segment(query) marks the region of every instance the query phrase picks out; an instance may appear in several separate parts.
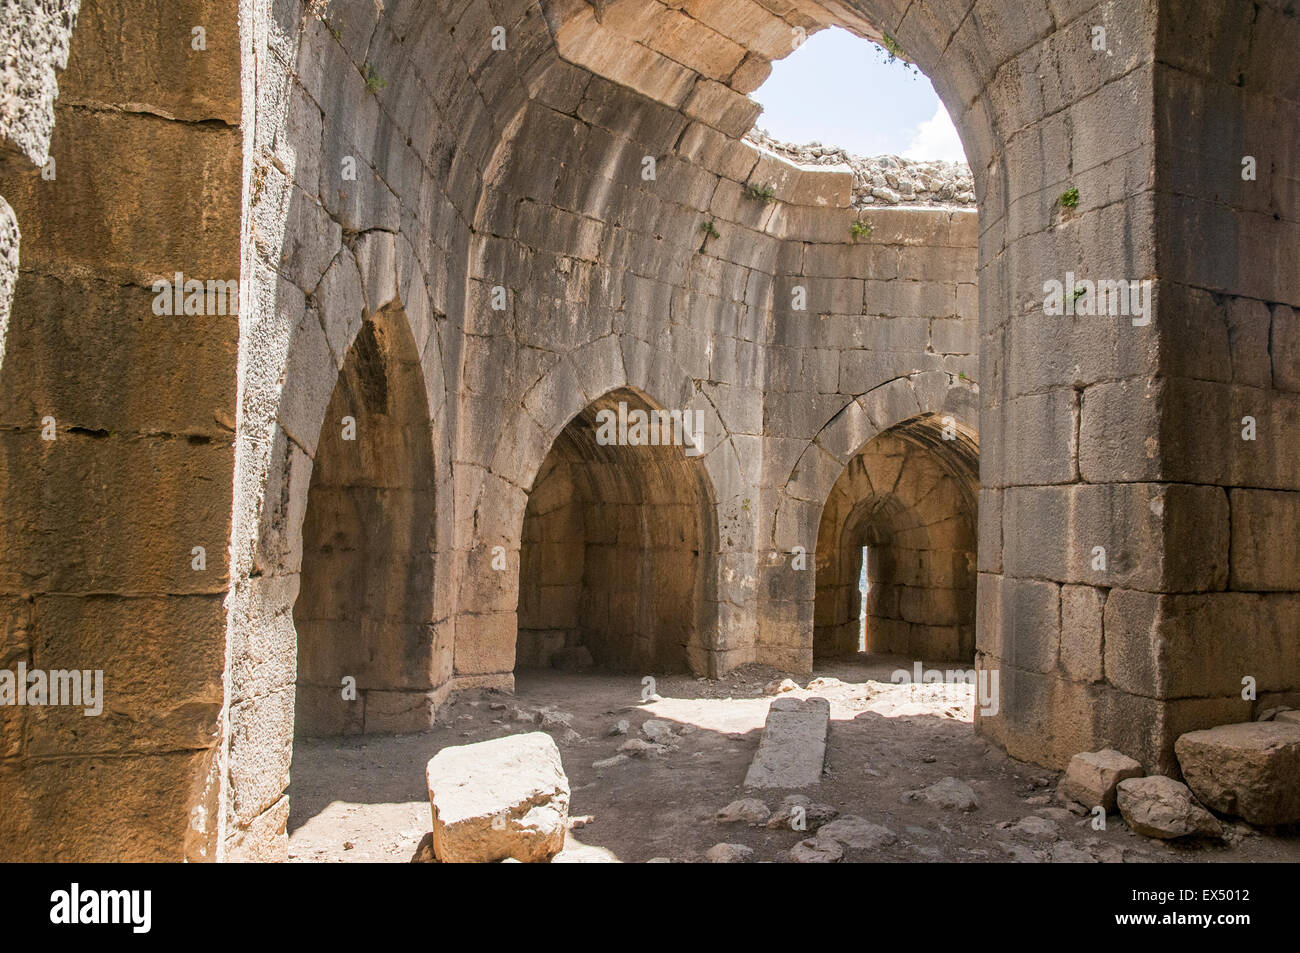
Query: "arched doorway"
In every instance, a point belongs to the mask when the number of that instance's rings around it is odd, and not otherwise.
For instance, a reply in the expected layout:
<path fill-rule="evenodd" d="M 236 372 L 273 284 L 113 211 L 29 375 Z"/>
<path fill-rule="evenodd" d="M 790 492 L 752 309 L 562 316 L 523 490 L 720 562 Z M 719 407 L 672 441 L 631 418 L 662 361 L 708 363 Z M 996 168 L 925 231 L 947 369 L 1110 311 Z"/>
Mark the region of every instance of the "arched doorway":
<path fill-rule="evenodd" d="M 433 454 L 423 378 L 415 345 L 400 307 L 392 307 L 366 320 L 348 352 L 325 415 L 315 457 L 304 520 L 301 586 L 293 611 L 298 640 L 295 735 L 304 736 L 413 731 L 429 727 L 433 715 L 427 693 L 432 688 L 434 528 Z"/>
<path fill-rule="evenodd" d="M 823 510 L 817 536 L 814 658 L 844 658 L 860 652 L 905 655 L 915 659 L 972 662 L 975 646 L 977 451 L 973 437 L 960 430 L 953 419 L 924 415 L 875 436 L 849 463 L 835 483 Z"/>
<path fill-rule="evenodd" d="M 691 413 L 664 412 L 636 391 L 624 388 L 597 399 L 573 419 L 556 438 L 531 488 L 523 522 L 516 664 L 518 668 L 570 667 L 642 672 L 707 671 L 712 635 L 708 580 L 712 579 L 716 541 L 712 496 L 702 463 L 694 454 Z"/>

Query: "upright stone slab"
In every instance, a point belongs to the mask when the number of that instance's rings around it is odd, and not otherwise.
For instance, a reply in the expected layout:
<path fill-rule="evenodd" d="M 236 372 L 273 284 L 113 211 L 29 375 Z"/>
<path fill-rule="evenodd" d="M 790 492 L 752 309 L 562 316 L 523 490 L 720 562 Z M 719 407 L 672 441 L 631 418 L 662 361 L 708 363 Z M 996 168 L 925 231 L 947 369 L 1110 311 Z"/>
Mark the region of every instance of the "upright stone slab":
<path fill-rule="evenodd" d="M 428 762 L 426 774 L 433 815 L 433 850 L 440 862 L 491 862 L 511 858 L 523 862 L 546 861 L 564 847 L 570 789 L 555 742 L 546 733 L 534 732 L 463 746 L 444 748 Z"/>
<path fill-rule="evenodd" d="M 756 754 L 746 775 L 745 786 L 751 788 L 798 789 L 818 785 L 821 779 L 824 761 L 829 718 L 829 704 L 825 698 L 815 697 L 803 700 L 788 697 L 775 699 L 772 703 Z"/>

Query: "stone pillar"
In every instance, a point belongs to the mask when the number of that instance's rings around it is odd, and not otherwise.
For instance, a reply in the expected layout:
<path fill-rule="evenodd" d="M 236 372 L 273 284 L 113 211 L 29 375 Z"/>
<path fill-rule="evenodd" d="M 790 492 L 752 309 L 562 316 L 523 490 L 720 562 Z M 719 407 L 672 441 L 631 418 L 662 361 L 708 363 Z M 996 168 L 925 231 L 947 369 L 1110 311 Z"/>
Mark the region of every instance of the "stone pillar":
<path fill-rule="evenodd" d="M 979 647 L 982 667 L 999 670 L 1001 709 L 979 726 L 1019 757 L 1059 766 L 1077 751 L 1116 746 L 1158 771 L 1177 772 L 1172 743 L 1184 731 L 1252 717 L 1251 686 L 1261 701 L 1294 697 L 1300 683 L 1297 602 L 1300 556 L 1295 547 L 1297 500 L 1294 310 L 1300 296 L 1299 224 L 1290 150 L 1297 139 L 1297 19 L 1276 4 L 1167 2 L 1132 11 L 1091 11 L 1052 41 L 1059 75 L 1071 61 L 1071 89 L 1043 90 L 1042 115 L 1008 138 L 1004 174 L 984 187 L 1005 192 L 1006 217 L 983 223 L 981 288 L 984 355 Z M 1045 315 L 1043 281 L 1061 281 L 1066 299 L 1098 280 L 1150 281 L 1150 314 Z M 1106 27 L 1107 58 L 1091 43 L 1093 21 Z M 1253 156 L 1256 179 L 1243 178 Z"/>
<path fill-rule="evenodd" d="M 999 34 L 997 59 L 960 123 L 980 192 L 981 453 L 977 665 L 998 675 L 998 705 L 977 716 L 979 728 L 1019 758 L 1061 767 L 1075 752 L 1113 745 L 1157 768 L 1171 745 L 1169 699 L 1127 679 L 1131 666 L 1115 656 L 1107 622 L 1126 594 L 1172 592 L 1189 585 L 1212 585 L 1220 570 L 1211 555 L 1226 529 L 1226 511 L 1204 487 L 1162 485 L 1147 465 L 1162 433 L 1156 386 L 1162 371 L 1159 337 L 1162 322 L 1153 177 L 1157 147 L 1152 135 L 1154 6 L 1109 4 L 1067 16 L 1034 7 L 1018 22 L 996 22 L 987 11 L 975 28 Z M 1098 297 L 1076 298 L 1077 290 L 1098 281 L 1150 282 L 1149 314 L 1095 313 Z M 1053 281 L 1070 307 L 1046 300 Z M 954 43 L 974 42 L 963 28 Z M 1043 82 L 1021 83 L 1030 74 Z"/>
<path fill-rule="evenodd" d="M 4 174 L 0 186 L 22 222 L 24 241 L 0 383 L 0 650 L 5 668 L 103 671 L 103 711 L 90 717 L 74 706 L 5 708 L 0 733 L 0 837 L 5 859 L 98 861 L 214 858 L 218 812 L 217 757 L 222 705 L 236 379 L 237 301 L 199 295 L 204 314 L 161 314 L 155 281 L 239 281 L 241 167 L 239 37 L 233 3 L 89 0 L 83 4 L 55 116 L 48 176 Z"/>

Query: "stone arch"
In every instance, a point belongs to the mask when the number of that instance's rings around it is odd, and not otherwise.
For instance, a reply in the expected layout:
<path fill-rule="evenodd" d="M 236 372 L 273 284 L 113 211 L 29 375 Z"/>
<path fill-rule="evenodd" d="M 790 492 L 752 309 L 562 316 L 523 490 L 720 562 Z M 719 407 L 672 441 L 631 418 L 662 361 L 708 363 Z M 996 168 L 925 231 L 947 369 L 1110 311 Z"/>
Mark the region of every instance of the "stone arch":
<path fill-rule="evenodd" d="M 974 437 L 950 416 L 918 415 L 875 436 L 849 461 L 829 494 L 819 522 L 815 565 L 814 658 L 848 657 L 858 651 L 905 655 L 915 659 L 970 662 L 974 661 L 978 452 Z M 867 579 L 865 606 L 860 589 L 860 576 Z"/>
<path fill-rule="evenodd" d="M 613 391 L 629 390 L 650 407 L 691 410 L 699 429 L 701 454 L 692 461 L 707 490 L 708 512 L 702 521 L 711 559 L 703 564 L 701 604 L 707 608 L 700 632 L 708 656 L 698 664 L 714 673 L 721 664 L 713 647 L 718 608 L 716 593 L 729 547 L 714 529 L 740 501 L 716 492 L 718 486 L 736 486 L 736 450 L 725 422 L 691 376 L 668 356 L 627 335 L 608 335 L 557 360 L 523 395 L 521 408 L 504 422 L 489 466 L 473 496 L 473 535 L 467 542 L 456 607 L 455 685 L 490 685 L 506 689 L 512 688 L 520 601 L 520 559 L 529 493 L 539 478 L 553 445 L 582 412 Z"/>
<path fill-rule="evenodd" d="M 530 489 L 522 526 L 516 666 L 592 664 L 607 670 L 653 672 L 689 670 L 703 675 L 711 671 L 716 651 L 710 588 L 717 538 L 712 488 L 701 460 L 695 455 L 693 428 L 686 413 L 676 418 L 686 424 L 674 431 L 672 423 L 638 434 L 637 423 L 663 409 L 637 390 L 624 387 L 604 393 L 568 421 L 555 440 Z M 625 445 L 607 443 L 609 435 L 621 440 L 620 426 L 629 438 Z"/>
<path fill-rule="evenodd" d="M 772 544 L 786 553 L 818 526 L 822 508 L 844 469 L 874 437 L 915 418 L 951 418 L 960 433 L 968 434 L 971 441 L 977 443 L 978 429 L 966 423 L 977 418 L 978 389 L 943 372 L 927 372 L 905 377 L 899 377 L 878 386 L 850 401 L 809 440 L 781 488 Z"/>
<path fill-rule="evenodd" d="M 434 623 L 435 498 L 433 448 L 418 352 L 400 307 L 391 306 L 364 321 L 347 353 L 322 422 L 303 519 L 301 583 L 293 612 L 298 639 L 295 722 L 296 736 L 415 731 L 432 724 L 432 690 L 437 686 Z"/>
<path fill-rule="evenodd" d="M 963 486 L 969 486 L 971 495 L 977 495 L 977 429 L 968 423 L 977 417 L 978 387 L 941 371 L 929 371 L 892 379 L 850 400 L 807 441 L 783 483 L 777 487 L 768 545 L 772 556 L 767 566 L 767 616 L 777 622 L 768 625 L 761 647 L 765 658 L 796 670 L 811 671 L 814 659 L 815 631 L 834 617 L 825 615 L 818 622 L 816 570 L 829 558 L 820 553 L 824 509 L 841 477 L 876 437 L 914 421 L 936 421 L 941 425 L 952 423 L 962 445 L 972 449 L 960 455 Z M 848 614 L 853 611 L 849 592 L 847 604 L 836 612 L 846 617 L 839 622 L 850 624 Z"/>
<path fill-rule="evenodd" d="M 432 500 L 450 495 L 437 461 L 449 458 L 443 410 L 442 349 L 425 287 L 426 277 L 405 237 L 383 231 L 350 237 L 321 268 L 314 293 L 307 295 L 286 280 L 276 283 L 273 305 L 281 317 L 298 316 L 279 348 L 263 347 L 244 373 L 259 386 L 273 373 L 282 377 L 271 394 L 246 394 L 240 432 L 246 432 L 237 487 L 232 553 L 240 574 L 234 583 L 229 618 L 231 644 L 228 773 L 230 820 L 227 849 L 236 857 L 267 859 L 282 857 L 297 702 L 308 706 L 307 733 L 413 730 L 428 723 L 450 677 L 452 652 L 447 604 L 447 566 L 433 552 L 450 519 Z M 366 716 L 325 703 L 324 674 L 336 674 L 327 663 L 311 670 L 316 696 L 299 699 L 295 607 L 299 607 L 305 549 L 315 558 L 330 544 L 308 515 L 310 497 L 329 496 L 329 485 L 353 515 L 377 503 L 359 499 L 370 491 L 396 490 L 415 520 L 405 558 L 390 564 L 389 582 L 402 581 L 428 597 L 420 619 L 384 618 L 382 609 L 333 618 L 308 617 L 310 628 L 341 631 L 364 620 L 388 659 L 400 653 L 415 669 L 380 674 L 373 666 L 357 681 Z M 398 425 L 375 427 L 382 439 L 368 451 L 362 413 L 343 413 L 344 404 L 362 404 L 377 375 L 359 373 L 362 365 L 382 371 L 384 398 L 390 400 Z M 329 426 L 334 410 L 357 418 L 359 459 L 340 452 L 341 430 Z M 402 472 L 401 486 L 381 487 L 374 475 L 391 464 Z M 313 480 L 316 459 L 324 450 L 327 483 Z M 309 579 L 308 599 L 322 598 L 322 586 Z M 267 434 L 262 442 L 249 439 L 257 431 Z"/>

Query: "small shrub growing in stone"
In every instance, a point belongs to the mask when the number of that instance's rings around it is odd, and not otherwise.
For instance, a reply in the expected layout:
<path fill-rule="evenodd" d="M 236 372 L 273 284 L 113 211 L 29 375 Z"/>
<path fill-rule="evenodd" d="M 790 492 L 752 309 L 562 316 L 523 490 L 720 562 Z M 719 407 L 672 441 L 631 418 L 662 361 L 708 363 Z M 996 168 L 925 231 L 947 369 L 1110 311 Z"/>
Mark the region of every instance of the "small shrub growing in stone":
<path fill-rule="evenodd" d="M 720 235 L 713 220 L 709 220 L 701 224 L 700 229 L 704 234 L 706 240 L 710 238 L 718 238 Z"/>
<path fill-rule="evenodd" d="M 366 72 L 366 85 L 367 91 L 373 95 L 385 88 L 387 84 L 386 81 L 379 76 L 373 65 L 367 63 Z"/>
<path fill-rule="evenodd" d="M 1077 187 L 1071 187 L 1062 193 L 1059 199 L 1061 205 L 1066 208 L 1073 209 L 1077 207 L 1079 200 L 1079 192 Z"/>
<path fill-rule="evenodd" d="M 851 237 L 855 240 L 870 236 L 872 229 L 871 225 L 860 221 L 856 221 L 851 224 L 850 229 Z"/>
<path fill-rule="evenodd" d="M 882 39 L 879 45 L 886 53 L 885 64 L 892 64 L 900 61 L 905 68 L 915 75 L 920 75 L 917 67 L 911 63 L 901 46 L 893 36 L 886 32 L 882 34 Z"/>
<path fill-rule="evenodd" d="M 775 193 L 774 187 L 770 184 L 765 183 L 760 185 L 751 184 L 746 186 L 744 190 L 745 198 L 766 204 L 773 201 Z"/>

